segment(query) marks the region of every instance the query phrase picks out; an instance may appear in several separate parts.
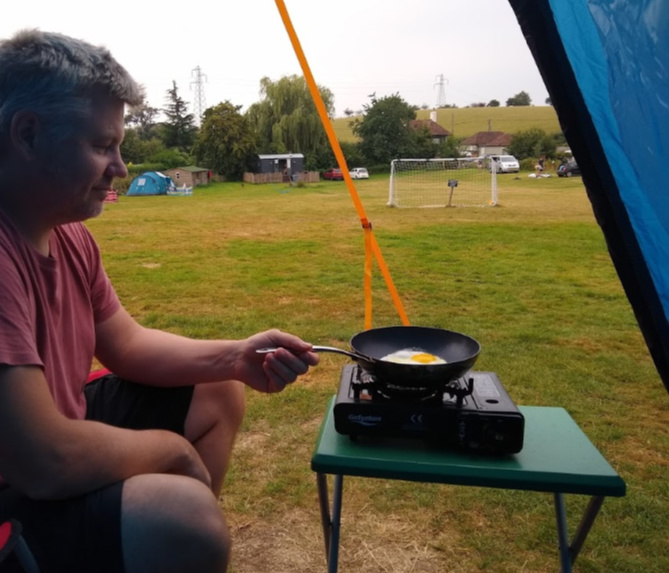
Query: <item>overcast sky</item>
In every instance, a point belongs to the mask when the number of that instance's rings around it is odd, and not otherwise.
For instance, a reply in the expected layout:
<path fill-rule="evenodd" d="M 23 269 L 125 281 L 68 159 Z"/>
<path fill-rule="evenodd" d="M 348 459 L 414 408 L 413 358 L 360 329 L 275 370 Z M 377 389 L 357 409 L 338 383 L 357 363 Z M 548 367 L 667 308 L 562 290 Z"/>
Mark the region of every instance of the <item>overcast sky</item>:
<path fill-rule="evenodd" d="M 337 117 L 347 109 L 360 110 L 374 92 L 378 98 L 398 93 L 411 105 L 434 107 L 439 101 L 460 106 L 497 99 L 502 103 L 522 90 L 528 92 L 534 105 L 543 105 L 548 94 L 507 0 L 284 0 L 316 82 L 334 92 Z M 274 0 L 185 0 L 163 4 L 146 0 L 120 0 L 104 3 L 75 0 L 19 0 L 0 17 L 0 39 L 26 27 L 63 33 L 106 46 L 146 89 L 150 106 L 163 108 L 166 92 L 176 80 L 180 95 L 191 104 L 190 111 L 194 111 L 196 67 L 202 72 L 205 108 L 227 100 L 246 109 L 259 99 L 259 81 L 264 75 L 275 81 L 285 75 L 302 73 Z"/>

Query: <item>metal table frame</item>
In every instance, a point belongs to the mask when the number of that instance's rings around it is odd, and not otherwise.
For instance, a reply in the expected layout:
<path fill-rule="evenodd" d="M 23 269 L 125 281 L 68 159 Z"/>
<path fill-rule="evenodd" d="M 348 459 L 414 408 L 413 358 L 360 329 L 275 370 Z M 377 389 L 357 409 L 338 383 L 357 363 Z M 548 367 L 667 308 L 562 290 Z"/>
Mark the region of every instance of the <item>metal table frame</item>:
<path fill-rule="evenodd" d="M 607 496 L 622 497 L 627 486 L 563 408 L 519 407 L 525 418 L 525 445 L 519 454 L 501 457 L 474 456 L 466 453 L 430 450 L 419 445 L 411 446 L 390 441 L 370 442 L 355 442 L 335 431 L 333 413 L 334 397 L 328 408 L 311 462 L 312 470 L 316 472 L 317 485 L 328 572 L 336 573 L 338 566 L 344 475 L 426 482 L 548 492 L 553 493 L 557 532 L 557 539 L 562 573 L 571 573 L 573 565 Z M 569 541 L 564 496 L 571 493 L 591 496 L 574 536 Z M 329 500 L 327 475 L 334 475 L 332 507 Z"/>

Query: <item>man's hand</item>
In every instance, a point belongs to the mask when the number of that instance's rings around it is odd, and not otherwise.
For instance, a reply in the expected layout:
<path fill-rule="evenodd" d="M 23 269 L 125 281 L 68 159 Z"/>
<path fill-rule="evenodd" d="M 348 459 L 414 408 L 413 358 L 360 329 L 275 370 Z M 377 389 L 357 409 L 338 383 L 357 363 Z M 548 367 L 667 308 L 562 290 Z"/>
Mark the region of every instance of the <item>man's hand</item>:
<path fill-rule="evenodd" d="M 256 390 L 269 393 L 282 391 L 286 385 L 295 381 L 297 377 L 306 373 L 310 367 L 318 364 L 319 358 L 317 354 L 311 351 L 312 345 L 295 336 L 274 329 L 254 335 L 239 342 L 241 350 L 235 369 L 237 373 L 235 377 Z M 267 347 L 278 347 L 276 352 L 264 354 L 260 354 L 255 351 Z"/>

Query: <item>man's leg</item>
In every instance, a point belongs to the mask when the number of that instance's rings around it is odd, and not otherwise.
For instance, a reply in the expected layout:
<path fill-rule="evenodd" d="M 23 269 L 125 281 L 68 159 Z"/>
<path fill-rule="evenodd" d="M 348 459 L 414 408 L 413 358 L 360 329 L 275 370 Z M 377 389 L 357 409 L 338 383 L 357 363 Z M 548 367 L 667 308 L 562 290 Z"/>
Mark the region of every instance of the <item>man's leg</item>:
<path fill-rule="evenodd" d="M 235 438 L 243 420 L 245 409 L 245 386 L 236 380 L 216 383 L 202 384 L 195 386 L 190 408 L 185 423 L 185 436 L 195 447 L 210 473 L 213 493 L 218 496 L 227 470 Z"/>
<path fill-rule="evenodd" d="M 228 530 L 217 500 L 209 488 L 197 480 L 184 476 L 161 474 L 146 474 L 129 478 L 123 485 L 121 512 L 121 536 L 123 551 L 123 560 L 126 573 L 225 573 L 229 559 L 230 541 Z"/>
<path fill-rule="evenodd" d="M 243 420 L 245 405 L 245 385 L 234 381 L 195 385 L 182 421 L 184 435 L 198 451 L 209 471 L 212 481 L 212 490 L 196 480 L 182 476 L 159 474 L 138 475 L 128 479 L 123 486 L 121 506 L 121 542 L 126 573 L 225 572 L 229 558 L 230 542 L 228 530 L 217 498 L 229 461 L 236 434 Z M 97 388 L 88 389 L 97 392 L 97 403 L 104 403 L 103 411 L 96 419 L 124 427 L 139 428 L 148 427 L 144 421 L 137 426 L 137 420 L 111 417 L 106 402 L 112 403 L 114 415 L 119 410 L 118 406 L 102 393 L 107 387 L 112 400 L 118 401 L 122 389 L 128 393 L 122 399 L 142 406 L 131 411 L 156 414 L 156 403 L 163 405 L 169 403 L 168 412 L 177 412 L 184 395 L 182 390 L 158 390 L 114 379 Z M 161 418 L 157 426 L 178 430 L 178 420 L 169 414 L 166 421 Z"/>

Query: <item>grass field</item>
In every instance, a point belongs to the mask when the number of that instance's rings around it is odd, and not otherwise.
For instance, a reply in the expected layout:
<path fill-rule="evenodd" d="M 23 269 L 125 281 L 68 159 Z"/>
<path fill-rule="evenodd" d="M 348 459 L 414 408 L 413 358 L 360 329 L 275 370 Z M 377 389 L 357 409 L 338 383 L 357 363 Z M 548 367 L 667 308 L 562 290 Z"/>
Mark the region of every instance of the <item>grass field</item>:
<path fill-rule="evenodd" d="M 473 335 L 483 346 L 477 369 L 495 371 L 517 405 L 564 406 L 628 484 L 627 497 L 607 499 L 574 568 L 579 573 L 666 573 L 669 569 L 669 396 L 660 381 L 613 268 L 580 179 L 532 179 L 523 174 L 499 176 L 499 206 L 483 208 L 387 209 L 388 176 L 374 176 L 356 186 L 411 323 L 451 329 Z M 195 337 L 242 337 L 272 326 L 291 331 L 314 343 L 346 347 L 351 336 L 363 329 L 363 233 L 344 182 L 324 182 L 300 188 L 222 184 L 196 189 L 192 197 L 122 197 L 89 225 L 100 243 L 108 271 L 127 309 L 143 324 Z M 340 561 L 340 572 L 393 573 L 480 573 L 556 572 L 558 566 L 552 496 L 545 494 L 349 478 L 345 484 Z M 320 365 L 282 394 L 267 396 L 249 391 L 247 415 L 220 499 L 234 538 L 233 573 L 306 573 L 326 571 L 316 487 L 309 463 L 326 404 L 336 389 L 345 357 L 322 354 Z M 374 327 L 400 323 L 380 274 L 374 271 Z M 571 532 L 588 499 L 567 495 Z"/>
<path fill-rule="evenodd" d="M 437 110 L 437 123 L 459 138 L 465 138 L 480 131 L 500 131 L 512 134 L 532 128 L 538 128 L 544 130 L 547 134 L 560 133 L 561 129 L 554 108 L 550 106 L 525 106 L 517 107 L 467 108 L 441 109 Z M 351 118 L 335 118 L 333 122 L 333 127 L 340 141 L 356 141 L 350 126 Z M 430 110 L 417 110 L 417 119 L 428 119 L 430 115 Z"/>

